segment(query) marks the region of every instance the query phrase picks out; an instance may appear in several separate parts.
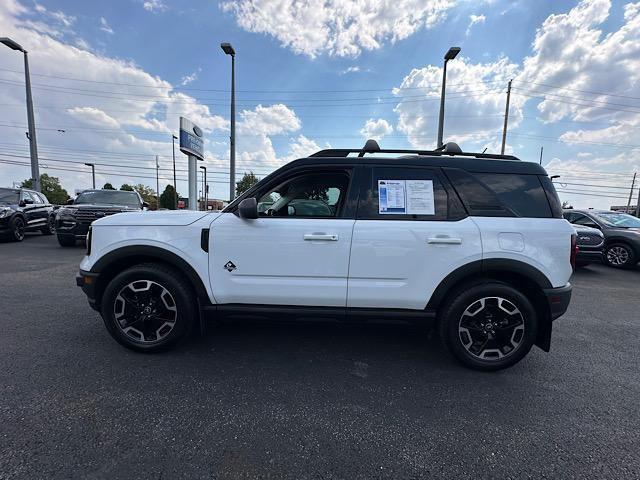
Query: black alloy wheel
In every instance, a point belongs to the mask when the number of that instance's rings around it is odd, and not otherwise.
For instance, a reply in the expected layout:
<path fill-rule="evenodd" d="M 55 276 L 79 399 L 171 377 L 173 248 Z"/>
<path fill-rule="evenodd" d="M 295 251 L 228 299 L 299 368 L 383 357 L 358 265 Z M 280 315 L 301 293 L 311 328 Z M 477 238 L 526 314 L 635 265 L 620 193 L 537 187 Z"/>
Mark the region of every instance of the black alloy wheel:
<path fill-rule="evenodd" d="M 25 227 L 26 227 L 24 219 L 20 216 L 16 216 L 11 223 L 11 230 L 12 240 L 20 242 L 24 240 L 25 236 Z"/>

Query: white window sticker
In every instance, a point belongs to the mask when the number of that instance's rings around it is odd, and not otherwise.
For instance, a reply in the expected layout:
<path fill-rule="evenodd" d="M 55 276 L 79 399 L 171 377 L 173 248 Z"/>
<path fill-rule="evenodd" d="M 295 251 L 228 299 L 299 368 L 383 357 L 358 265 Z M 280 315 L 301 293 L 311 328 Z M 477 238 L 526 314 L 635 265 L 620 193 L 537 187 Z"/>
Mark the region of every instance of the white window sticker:
<path fill-rule="evenodd" d="M 405 199 L 405 180 L 378 180 L 379 210 L 379 214 L 406 214 Z"/>
<path fill-rule="evenodd" d="M 435 207 L 433 181 L 431 180 L 406 180 L 406 198 L 407 214 L 428 215 L 435 215 Z"/>
<path fill-rule="evenodd" d="M 379 214 L 397 214 L 420 215 L 435 215 L 434 189 L 433 188 L 433 180 L 378 180 Z"/>

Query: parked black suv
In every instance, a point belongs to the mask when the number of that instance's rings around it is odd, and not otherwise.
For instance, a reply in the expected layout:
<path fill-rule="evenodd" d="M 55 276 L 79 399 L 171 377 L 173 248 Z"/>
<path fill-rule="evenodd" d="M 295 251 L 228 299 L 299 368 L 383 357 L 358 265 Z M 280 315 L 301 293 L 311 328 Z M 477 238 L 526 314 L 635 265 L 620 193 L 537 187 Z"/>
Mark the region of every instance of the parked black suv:
<path fill-rule="evenodd" d="M 601 230 L 605 237 L 604 256 L 603 261 L 611 267 L 620 268 L 632 268 L 640 259 L 640 219 L 625 213 L 605 210 L 571 210 L 564 210 L 563 216 L 571 223 L 577 225 L 583 225 Z"/>
<path fill-rule="evenodd" d="M 0 236 L 17 241 L 23 241 L 26 231 L 40 230 L 44 235 L 51 235 L 55 232 L 54 219 L 55 221 L 54 207 L 49 202 L 45 195 L 35 191 L 22 188 L 0 188 Z"/>
<path fill-rule="evenodd" d="M 582 267 L 592 263 L 601 263 L 603 259 L 604 241 L 604 234 L 598 229 L 582 225 L 574 224 L 572 225 L 576 231 L 577 237 L 576 244 L 577 242 L 578 252 L 576 258 L 576 267 Z"/>
<path fill-rule="evenodd" d="M 62 247 L 74 246 L 77 239 L 85 239 L 91 224 L 94 220 L 118 213 L 132 211 L 139 211 L 148 206 L 142 199 L 138 193 L 133 191 L 107 190 L 86 190 L 80 194 L 57 212 L 55 224 L 58 241 Z"/>

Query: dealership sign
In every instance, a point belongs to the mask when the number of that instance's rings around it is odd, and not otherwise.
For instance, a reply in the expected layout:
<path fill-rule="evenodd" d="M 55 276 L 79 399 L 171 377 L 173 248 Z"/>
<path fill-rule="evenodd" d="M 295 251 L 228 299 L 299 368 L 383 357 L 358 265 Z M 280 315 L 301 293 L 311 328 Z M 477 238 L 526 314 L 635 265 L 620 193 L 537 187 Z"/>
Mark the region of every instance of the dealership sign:
<path fill-rule="evenodd" d="M 204 151 L 203 132 L 199 127 L 189 120 L 183 117 L 180 117 L 180 150 L 185 154 L 194 156 L 200 160 L 204 160 Z"/>

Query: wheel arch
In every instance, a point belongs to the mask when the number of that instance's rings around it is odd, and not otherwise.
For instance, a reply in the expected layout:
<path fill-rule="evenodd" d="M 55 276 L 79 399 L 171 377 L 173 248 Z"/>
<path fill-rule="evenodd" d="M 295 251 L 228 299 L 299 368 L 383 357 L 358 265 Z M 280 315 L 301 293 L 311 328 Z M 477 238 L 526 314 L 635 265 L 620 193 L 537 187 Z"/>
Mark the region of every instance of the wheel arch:
<path fill-rule="evenodd" d="M 552 321 L 549 307 L 543 291 L 553 287 L 548 278 L 538 269 L 521 261 L 509 259 L 485 259 L 476 261 L 458 268 L 445 277 L 434 291 L 426 307 L 438 311 L 440 306 L 446 303 L 448 299 L 461 290 L 467 288 L 472 285 L 488 281 L 496 281 L 505 283 L 519 290 L 529 298 L 535 309 L 538 316 L 539 324 L 538 336 L 535 343 L 545 351 L 549 351 L 552 326 Z"/>
<path fill-rule="evenodd" d="M 640 245 L 628 238 L 623 236 L 613 236 L 605 239 L 604 250 L 605 250 L 610 246 L 614 244 L 624 244 L 630 247 L 637 257 L 640 257 Z"/>
<path fill-rule="evenodd" d="M 199 300 L 209 302 L 209 296 L 202 278 L 190 264 L 178 255 L 161 247 L 141 245 L 135 245 L 118 248 L 109 252 L 96 261 L 89 272 L 97 274 L 95 293 L 95 300 L 99 306 L 102 295 L 107 285 L 115 276 L 129 267 L 144 263 L 160 263 L 174 268 L 184 275 L 193 288 Z"/>

